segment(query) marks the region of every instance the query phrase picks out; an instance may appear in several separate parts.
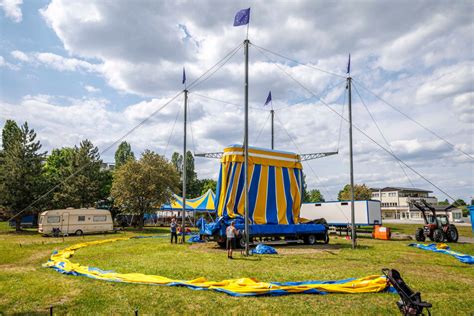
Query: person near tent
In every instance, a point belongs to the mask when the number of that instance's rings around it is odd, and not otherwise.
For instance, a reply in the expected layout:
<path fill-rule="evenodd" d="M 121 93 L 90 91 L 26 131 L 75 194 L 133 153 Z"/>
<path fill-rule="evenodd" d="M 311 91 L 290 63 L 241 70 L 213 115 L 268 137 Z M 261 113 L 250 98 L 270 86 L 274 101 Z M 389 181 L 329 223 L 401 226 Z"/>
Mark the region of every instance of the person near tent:
<path fill-rule="evenodd" d="M 171 243 L 173 243 L 173 237 L 177 245 L 177 223 L 175 218 L 172 218 L 170 226 L 171 238 Z"/>
<path fill-rule="evenodd" d="M 227 251 L 228 257 L 229 259 L 233 259 L 233 250 L 236 246 L 236 237 L 238 233 L 238 231 L 235 227 L 235 221 L 232 221 L 230 227 L 229 225 L 226 229 L 227 245 Z"/>

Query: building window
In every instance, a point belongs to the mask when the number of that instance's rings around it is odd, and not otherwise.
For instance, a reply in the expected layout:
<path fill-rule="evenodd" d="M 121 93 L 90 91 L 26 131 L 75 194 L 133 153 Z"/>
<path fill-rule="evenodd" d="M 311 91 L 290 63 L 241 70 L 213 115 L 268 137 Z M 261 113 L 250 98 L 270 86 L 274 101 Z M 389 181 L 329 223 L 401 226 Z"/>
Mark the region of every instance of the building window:
<path fill-rule="evenodd" d="M 85 216 L 78 216 L 78 221 L 80 222 L 84 222 L 85 220 Z"/>
<path fill-rule="evenodd" d="M 390 197 L 395 197 L 396 196 L 396 192 L 389 192 L 388 195 Z"/>
<path fill-rule="evenodd" d="M 381 193 L 381 196 L 384 197 L 386 196 L 386 193 Z"/>
<path fill-rule="evenodd" d="M 102 216 L 94 216 L 93 219 L 94 222 L 104 222 L 106 221 L 106 217 L 108 216 L 104 215 Z"/>
<path fill-rule="evenodd" d="M 452 215 L 453 215 L 453 219 L 461 219 L 461 213 L 453 212 Z"/>
<path fill-rule="evenodd" d="M 48 216 L 47 221 L 49 223 L 59 223 L 60 221 L 60 216 Z"/>
<path fill-rule="evenodd" d="M 372 193 L 372 197 L 378 197 L 379 195 L 379 193 Z"/>

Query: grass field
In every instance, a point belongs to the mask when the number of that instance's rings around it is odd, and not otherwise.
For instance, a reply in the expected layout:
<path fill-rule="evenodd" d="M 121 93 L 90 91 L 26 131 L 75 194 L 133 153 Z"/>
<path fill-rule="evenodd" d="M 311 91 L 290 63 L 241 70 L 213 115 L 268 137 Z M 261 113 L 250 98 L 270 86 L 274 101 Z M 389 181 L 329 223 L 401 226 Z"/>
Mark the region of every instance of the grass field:
<path fill-rule="evenodd" d="M 433 303 L 433 313 L 440 315 L 468 315 L 474 313 L 474 267 L 458 262 L 454 257 L 407 247 L 408 241 L 383 241 L 361 238 L 359 242 L 360 247 L 353 252 L 350 248 L 350 241 L 333 237 L 328 245 L 306 246 L 285 246 L 277 247 L 279 254 L 244 258 L 236 254 L 237 260 L 228 260 L 225 253 L 213 244 L 171 245 L 165 238 L 122 241 L 78 250 L 72 261 L 109 270 L 155 274 L 178 279 L 191 279 L 202 276 L 212 280 L 245 277 L 253 277 L 263 281 L 331 280 L 380 274 L 383 267 L 397 268 L 408 284 L 421 293 L 424 299 Z M 137 307 L 141 314 L 183 313 L 190 314 L 256 313 L 269 314 L 399 314 L 395 304 L 399 295 L 383 293 L 370 294 L 291 295 L 280 297 L 238 298 L 210 291 L 195 291 L 183 288 L 111 283 L 80 277 L 61 275 L 53 270 L 41 267 L 54 249 L 60 249 L 79 242 L 124 236 L 158 234 L 167 233 L 167 229 L 148 229 L 140 233 L 129 231 L 115 234 L 60 238 L 44 238 L 32 231 L 28 231 L 18 234 L 9 229 L 5 223 L 0 223 L 0 314 L 27 313 L 47 313 L 50 305 L 54 306 L 55 314 L 131 314 Z M 451 244 L 453 250 L 474 255 L 474 244 Z M 416 228 L 412 225 L 408 227 L 391 225 L 392 229 L 410 232 Z M 468 228 L 459 230 L 463 236 L 471 236 Z"/>

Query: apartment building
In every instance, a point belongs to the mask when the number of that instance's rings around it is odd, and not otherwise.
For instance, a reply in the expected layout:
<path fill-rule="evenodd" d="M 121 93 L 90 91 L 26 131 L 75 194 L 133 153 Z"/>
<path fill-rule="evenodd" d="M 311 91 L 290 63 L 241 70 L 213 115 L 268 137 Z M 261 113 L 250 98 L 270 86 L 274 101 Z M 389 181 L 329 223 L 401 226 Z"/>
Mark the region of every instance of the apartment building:
<path fill-rule="evenodd" d="M 428 203 L 435 206 L 439 203 L 436 197 L 430 195 L 432 191 L 414 188 L 394 187 L 385 187 L 383 188 L 371 188 L 373 200 L 379 200 L 381 204 L 382 219 L 418 220 L 424 220 L 421 213 L 418 209 L 410 206 L 410 202 L 413 201 L 419 202 L 423 199 Z M 448 212 L 449 219 L 453 221 L 462 217 L 462 211 L 459 209 L 453 209 Z M 434 207 L 438 210 L 444 210 L 444 207 Z"/>

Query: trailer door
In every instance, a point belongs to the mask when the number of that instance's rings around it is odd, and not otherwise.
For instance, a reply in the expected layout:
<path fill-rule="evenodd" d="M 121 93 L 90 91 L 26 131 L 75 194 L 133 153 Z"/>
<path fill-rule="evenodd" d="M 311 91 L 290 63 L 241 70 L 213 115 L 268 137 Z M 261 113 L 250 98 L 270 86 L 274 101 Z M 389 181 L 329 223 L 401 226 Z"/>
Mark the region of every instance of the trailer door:
<path fill-rule="evenodd" d="M 64 234 L 69 234 L 69 213 L 63 213 L 62 217 L 61 228 L 61 232 Z"/>

